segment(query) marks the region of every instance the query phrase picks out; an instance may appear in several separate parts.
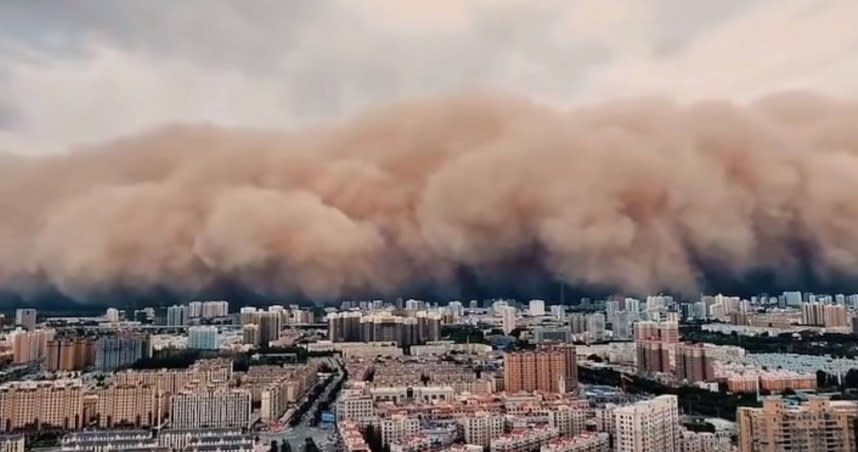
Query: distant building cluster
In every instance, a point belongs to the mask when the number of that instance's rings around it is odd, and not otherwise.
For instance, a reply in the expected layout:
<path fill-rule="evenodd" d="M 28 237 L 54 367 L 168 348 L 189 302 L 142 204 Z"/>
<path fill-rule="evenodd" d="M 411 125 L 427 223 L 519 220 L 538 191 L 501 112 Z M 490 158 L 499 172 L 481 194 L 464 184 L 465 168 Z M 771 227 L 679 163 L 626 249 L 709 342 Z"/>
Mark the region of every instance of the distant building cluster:
<path fill-rule="evenodd" d="M 394 342 L 400 347 L 423 344 L 440 339 L 440 332 L 443 316 L 439 313 L 428 311 L 407 311 L 400 316 L 388 311 L 379 311 L 366 314 L 359 311 L 347 311 L 328 314 L 328 328 L 329 340 L 333 342 Z"/>

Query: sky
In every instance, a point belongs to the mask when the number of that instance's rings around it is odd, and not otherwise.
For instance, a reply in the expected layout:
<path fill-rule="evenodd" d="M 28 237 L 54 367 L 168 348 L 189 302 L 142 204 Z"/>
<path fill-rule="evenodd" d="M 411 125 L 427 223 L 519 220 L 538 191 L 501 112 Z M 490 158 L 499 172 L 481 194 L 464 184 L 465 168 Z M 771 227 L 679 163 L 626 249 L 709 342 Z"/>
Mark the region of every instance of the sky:
<path fill-rule="evenodd" d="M 620 98 L 658 96 L 682 102 L 711 98 L 744 102 L 775 91 L 808 90 L 835 96 L 852 96 L 858 85 L 858 3 L 853 0 L 516 0 L 430 1 L 370 0 L 234 0 L 138 1 L 84 0 L 61 2 L 45 0 L 9 0 L 0 2 L 0 152 L 31 155 L 61 152 L 173 122 L 205 123 L 260 128 L 296 129 L 341 119 L 391 102 L 473 90 L 488 90 L 517 95 L 562 108 Z"/>

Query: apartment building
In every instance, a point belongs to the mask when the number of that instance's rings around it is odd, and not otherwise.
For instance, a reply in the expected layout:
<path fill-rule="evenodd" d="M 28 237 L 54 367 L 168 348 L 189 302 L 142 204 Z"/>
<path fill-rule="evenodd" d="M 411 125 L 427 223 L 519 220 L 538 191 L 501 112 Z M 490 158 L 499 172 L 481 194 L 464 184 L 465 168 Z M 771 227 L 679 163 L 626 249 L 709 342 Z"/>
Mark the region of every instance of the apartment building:
<path fill-rule="evenodd" d="M 609 437 L 607 433 L 594 433 L 585 433 L 575 436 L 564 436 L 550 441 L 545 445 L 540 448 L 540 452 L 607 452 L 611 451 Z"/>
<path fill-rule="evenodd" d="M 529 452 L 534 450 L 538 450 L 559 436 L 558 432 L 555 428 L 549 427 L 535 427 L 530 429 L 518 430 L 492 438 L 490 442 L 492 452 Z"/>
<path fill-rule="evenodd" d="M 789 405 L 780 397 L 769 397 L 764 399 L 762 408 L 739 407 L 737 417 L 739 428 L 739 452 L 776 452 L 788 450 L 811 452 L 846 451 L 857 450 L 855 425 L 858 420 L 858 403 L 851 401 L 830 401 L 824 398 L 814 398 L 798 405 Z"/>
<path fill-rule="evenodd" d="M 462 425 L 463 431 L 464 442 L 468 444 L 472 444 L 486 447 L 490 445 L 491 439 L 497 437 L 503 433 L 505 424 L 504 415 L 482 411 L 469 416 L 460 418 L 458 422 Z"/>
<path fill-rule="evenodd" d="M 416 418 L 403 415 L 394 415 L 389 418 L 379 419 L 379 429 L 381 433 L 381 437 L 383 445 L 400 444 L 417 434 L 420 430 L 420 421 Z"/>
<path fill-rule="evenodd" d="M 577 387 L 577 365 L 576 354 L 574 346 L 562 344 L 531 351 L 509 352 L 504 355 L 504 383 L 506 391 L 512 393 L 524 391 L 565 392 L 574 391 Z"/>
<path fill-rule="evenodd" d="M 677 397 L 673 395 L 662 395 L 652 399 L 621 407 L 614 410 L 616 429 L 616 452 L 649 452 L 653 451 L 666 452 L 680 452 L 678 441 L 680 437 L 678 414 L 678 406 Z"/>
<path fill-rule="evenodd" d="M 251 396 L 250 391 L 217 387 L 209 387 L 190 390 L 181 391 L 171 397 L 170 407 L 170 422 L 171 428 L 178 429 L 201 428 L 222 428 L 245 427 L 249 421 L 251 409 Z"/>
<path fill-rule="evenodd" d="M 56 380 L 52 381 L 18 381 L 10 382 L 0 385 L 0 431 L 9 431 L 26 428 L 37 430 L 49 427 L 57 427 L 69 430 L 82 428 L 84 424 L 83 407 L 84 388 L 80 380 Z"/>

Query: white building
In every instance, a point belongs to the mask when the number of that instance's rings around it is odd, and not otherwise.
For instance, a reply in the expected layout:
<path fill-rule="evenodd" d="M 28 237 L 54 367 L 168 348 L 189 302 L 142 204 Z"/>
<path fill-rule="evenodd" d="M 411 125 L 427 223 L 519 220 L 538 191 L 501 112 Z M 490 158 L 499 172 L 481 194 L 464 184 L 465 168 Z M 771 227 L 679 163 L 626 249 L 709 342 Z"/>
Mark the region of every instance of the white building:
<path fill-rule="evenodd" d="M 565 306 L 561 305 L 551 305 L 550 309 L 552 316 L 557 320 L 562 322 L 566 320 L 566 313 Z"/>
<path fill-rule="evenodd" d="M 207 301 L 202 303 L 201 312 L 201 317 L 205 319 L 211 319 L 218 318 L 227 317 L 229 312 L 229 305 L 227 301 Z"/>
<path fill-rule="evenodd" d="M 246 427 L 250 419 L 251 409 L 251 393 L 245 390 L 211 389 L 207 389 L 181 391 L 171 397 L 170 408 L 170 428 L 175 429 L 198 429 L 215 428 Z"/>
<path fill-rule="evenodd" d="M 336 403 L 337 422 L 342 422 L 349 421 L 359 423 L 363 423 L 374 417 L 375 413 L 373 399 L 370 395 L 358 390 L 344 390 L 340 395 Z"/>
<path fill-rule="evenodd" d="M 181 326 L 186 324 L 187 317 L 186 310 L 186 306 L 175 305 L 167 308 L 167 316 L 166 321 L 168 326 Z"/>
<path fill-rule="evenodd" d="M 587 315 L 586 319 L 587 331 L 587 337 L 589 341 L 599 342 L 605 340 L 605 325 L 606 321 L 603 313 L 598 312 Z"/>
<path fill-rule="evenodd" d="M 505 334 L 508 334 L 516 328 L 516 309 L 511 306 L 505 306 L 501 309 L 502 321 L 502 328 Z"/>
<path fill-rule="evenodd" d="M 189 336 L 188 343 L 188 349 L 212 350 L 216 350 L 219 348 L 218 339 L 218 332 L 216 327 L 212 326 L 193 326 L 188 329 Z"/>
<path fill-rule="evenodd" d="M 535 300 L 530 300 L 529 305 L 529 315 L 534 316 L 541 316 L 545 315 L 545 303 L 543 300 L 533 299 Z"/>
<path fill-rule="evenodd" d="M 188 304 L 187 309 L 187 315 L 189 319 L 200 318 L 202 314 L 202 302 L 198 301 L 193 301 Z"/>
<path fill-rule="evenodd" d="M 29 330 L 34 330 L 36 325 L 37 319 L 37 310 L 32 308 L 25 308 L 21 309 L 16 309 L 15 324 L 20 326 Z"/>
<path fill-rule="evenodd" d="M 662 395 L 652 399 L 614 409 L 616 436 L 616 452 L 648 452 L 652 451 L 667 452 L 680 452 L 680 446 L 677 442 L 680 438 L 680 428 L 678 416 L 678 404 L 676 395 Z"/>
<path fill-rule="evenodd" d="M 118 310 L 114 308 L 109 308 L 106 310 L 105 319 L 107 322 L 114 323 L 119 322 L 119 310 Z"/>

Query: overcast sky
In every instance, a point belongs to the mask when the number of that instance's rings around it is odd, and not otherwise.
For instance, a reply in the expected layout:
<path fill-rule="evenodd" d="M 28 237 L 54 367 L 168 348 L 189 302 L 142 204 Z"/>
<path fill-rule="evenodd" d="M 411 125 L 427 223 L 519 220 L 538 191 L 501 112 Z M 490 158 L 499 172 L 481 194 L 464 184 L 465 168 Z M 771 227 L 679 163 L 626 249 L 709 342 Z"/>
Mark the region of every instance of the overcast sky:
<path fill-rule="evenodd" d="M 29 154 L 56 151 L 176 121 L 209 121 L 226 125 L 293 128 L 344 117 L 371 106 L 402 99 L 480 88 L 515 93 L 562 107 L 622 97 L 660 95 L 683 101 L 713 97 L 742 101 L 783 89 L 810 89 L 834 95 L 855 95 L 858 83 L 858 1 L 852 0 L 424 0 L 157 0 L 135 1 L 97 0 L 7 0 L 0 3 L 0 150 Z"/>

